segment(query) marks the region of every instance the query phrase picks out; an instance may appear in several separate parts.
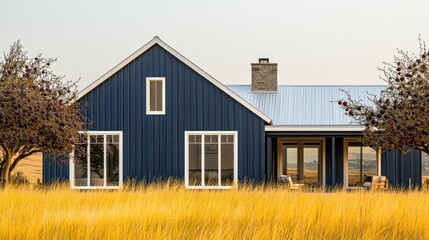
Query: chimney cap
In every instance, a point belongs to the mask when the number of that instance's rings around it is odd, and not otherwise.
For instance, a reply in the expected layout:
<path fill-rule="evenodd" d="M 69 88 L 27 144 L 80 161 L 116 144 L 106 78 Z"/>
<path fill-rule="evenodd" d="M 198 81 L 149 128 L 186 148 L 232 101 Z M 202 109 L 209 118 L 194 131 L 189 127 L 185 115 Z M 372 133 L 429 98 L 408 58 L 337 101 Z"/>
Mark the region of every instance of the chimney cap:
<path fill-rule="evenodd" d="M 259 58 L 259 63 L 269 63 L 269 58 Z"/>

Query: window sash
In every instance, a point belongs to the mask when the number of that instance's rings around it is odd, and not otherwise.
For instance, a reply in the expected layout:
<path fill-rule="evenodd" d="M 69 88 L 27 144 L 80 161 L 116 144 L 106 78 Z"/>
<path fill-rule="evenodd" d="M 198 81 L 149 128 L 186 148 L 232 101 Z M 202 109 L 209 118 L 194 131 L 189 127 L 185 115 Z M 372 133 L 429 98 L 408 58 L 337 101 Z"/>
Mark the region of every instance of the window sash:
<path fill-rule="evenodd" d="M 232 131 L 224 132 L 216 131 L 214 132 L 185 132 L 185 187 L 189 189 L 226 189 L 236 187 L 238 182 L 237 155 L 237 132 Z M 231 185 L 225 185 L 228 178 L 227 172 L 231 170 L 225 167 L 226 164 L 231 164 L 223 160 L 225 155 L 222 150 L 228 149 L 224 147 L 232 145 L 232 180 Z M 215 154 L 212 150 L 216 148 L 216 161 L 217 166 L 213 166 L 213 162 L 209 163 L 211 166 L 206 166 L 208 163 L 208 151 L 211 155 Z M 195 145 L 199 145 L 198 162 L 192 161 L 191 163 L 191 155 L 190 150 L 195 151 Z M 195 178 L 195 170 L 202 171 L 197 175 L 197 179 L 199 178 L 200 182 L 196 181 L 199 184 L 190 183 L 190 180 Z M 210 179 L 210 177 L 214 178 L 216 182 L 211 181 L 209 184 L 206 178 Z M 190 173 L 194 166 L 199 163 L 199 167 Z M 214 176 L 214 171 L 211 171 L 216 168 L 216 176 Z M 210 160 L 214 160 L 212 155 Z M 206 148 L 208 144 L 210 147 Z"/>
<path fill-rule="evenodd" d="M 86 185 L 82 184 L 76 184 L 76 164 L 74 158 L 74 151 L 70 155 L 70 184 L 72 189 L 117 189 L 122 187 L 122 132 L 108 132 L 90 131 L 86 133 L 89 135 L 84 144 L 87 144 L 86 151 L 86 164 L 84 170 L 86 170 Z M 92 178 L 91 153 L 91 145 L 102 145 L 103 153 L 102 152 L 103 170 L 103 178 L 101 178 L 96 185 Z M 108 145 L 117 145 L 117 152 L 118 164 L 117 162 L 118 174 L 117 172 L 118 178 L 117 183 L 112 185 L 108 180 L 108 171 L 113 169 L 108 169 L 108 162 L 107 155 Z M 100 180 L 102 180 L 102 185 L 100 184 Z M 84 132 L 78 132 L 82 134 Z"/>
<path fill-rule="evenodd" d="M 147 108 L 146 113 L 150 115 L 150 114 L 154 115 L 165 114 L 165 78 L 161 77 L 149 77 L 147 78 L 146 79 L 146 110 Z"/>

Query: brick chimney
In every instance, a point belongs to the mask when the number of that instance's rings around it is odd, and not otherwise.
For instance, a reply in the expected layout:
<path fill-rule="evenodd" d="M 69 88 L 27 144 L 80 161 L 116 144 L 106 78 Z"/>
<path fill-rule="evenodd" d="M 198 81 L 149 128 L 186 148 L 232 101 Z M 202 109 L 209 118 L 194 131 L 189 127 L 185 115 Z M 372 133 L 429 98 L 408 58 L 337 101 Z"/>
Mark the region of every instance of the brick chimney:
<path fill-rule="evenodd" d="M 251 63 L 251 68 L 252 74 L 251 72 L 252 84 L 252 91 L 258 92 L 273 92 L 277 91 L 277 63 L 269 63 L 269 58 L 259 58 L 259 63 Z"/>

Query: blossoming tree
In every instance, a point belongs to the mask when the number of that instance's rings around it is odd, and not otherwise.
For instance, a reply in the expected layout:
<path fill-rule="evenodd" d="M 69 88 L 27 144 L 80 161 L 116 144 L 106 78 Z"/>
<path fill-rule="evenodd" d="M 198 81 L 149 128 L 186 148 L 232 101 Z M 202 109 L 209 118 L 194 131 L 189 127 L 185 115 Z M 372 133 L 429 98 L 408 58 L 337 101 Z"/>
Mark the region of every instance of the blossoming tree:
<path fill-rule="evenodd" d="M 362 99 L 354 99 L 350 94 L 346 92 L 347 98 L 337 102 L 345 110 L 345 114 L 349 116 L 356 122 L 365 127 L 363 134 L 363 142 L 368 145 L 376 149 L 378 148 L 384 151 L 395 150 L 406 151 L 408 146 L 429 153 L 429 52 L 426 48 L 425 43 L 419 39 L 420 45 L 420 54 L 416 55 L 398 50 L 398 55 L 394 57 L 394 63 L 384 63 L 384 67 L 379 69 L 384 74 L 381 77 L 387 84 L 386 88 L 378 95 L 368 95 L 367 97 L 371 100 L 371 104 L 364 104 Z"/>
<path fill-rule="evenodd" d="M 0 62 L 0 179 L 2 187 L 7 184 L 11 172 L 21 160 L 33 154 L 41 152 L 58 156 L 67 156 L 73 149 L 74 142 L 78 137 L 78 131 L 83 129 L 83 119 L 80 113 L 80 108 L 76 101 L 77 91 L 75 83 L 62 81 L 63 77 L 57 75 L 52 72 L 51 65 L 57 59 L 47 59 L 39 55 L 34 58 L 28 58 L 19 41 L 12 45 L 9 52 L 4 54 L 4 58 Z"/>

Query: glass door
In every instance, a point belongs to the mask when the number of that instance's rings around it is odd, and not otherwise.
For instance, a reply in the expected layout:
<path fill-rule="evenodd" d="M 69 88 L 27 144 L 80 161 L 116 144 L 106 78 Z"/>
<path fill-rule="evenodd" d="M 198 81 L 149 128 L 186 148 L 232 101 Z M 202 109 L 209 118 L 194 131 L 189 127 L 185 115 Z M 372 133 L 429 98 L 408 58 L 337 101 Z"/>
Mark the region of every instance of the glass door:
<path fill-rule="evenodd" d="M 303 143 L 303 175 L 304 183 L 313 187 L 315 187 L 319 185 L 320 181 L 320 172 L 321 147 L 320 143 Z"/>
<path fill-rule="evenodd" d="M 279 175 L 287 175 L 291 177 L 294 183 L 303 183 L 307 186 L 315 187 L 319 186 L 322 181 L 321 163 L 322 155 L 322 141 L 314 141 L 298 140 L 296 141 L 281 141 L 281 152 L 279 153 L 281 156 L 280 168 Z"/>
<path fill-rule="evenodd" d="M 292 179 L 295 183 L 296 182 L 300 181 L 299 175 L 298 160 L 298 144 L 296 143 L 287 143 L 283 144 L 283 158 L 282 171 L 283 175 L 289 175 Z"/>
<path fill-rule="evenodd" d="M 363 145 L 359 142 L 347 142 L 347 175 L 347 187 L 362 187 L 367 178 L 373 176 L 378 176 L 378 162 L 377 151 L 369 147 Z"/>

